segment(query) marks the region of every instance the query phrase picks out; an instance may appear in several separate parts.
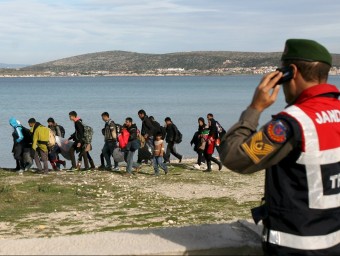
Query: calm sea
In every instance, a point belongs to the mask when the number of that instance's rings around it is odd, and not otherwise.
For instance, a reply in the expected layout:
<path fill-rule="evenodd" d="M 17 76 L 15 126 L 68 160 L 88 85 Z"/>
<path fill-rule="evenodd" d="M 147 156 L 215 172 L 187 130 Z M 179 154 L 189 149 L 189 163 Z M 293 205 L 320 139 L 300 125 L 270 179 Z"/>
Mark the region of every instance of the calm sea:
<path fill-rule="evenodd" d="M 103 137 L 101 133 L 104 124 L 101 118 L 101 113 L 107 111 L 115 122 L 122 124 L 126 117 L 132 117 L 140 129 L 141 123 L 137 114 L 138 110 L 144 109 L 148 115 L 153 115 L 157 121 L 163 124 L 165 117 L 170 116 L 183 134 L 183 142 L 177 146 L 178 151 L 188 159 L 196 156 L 189 143 L 194 133 L 197 129 L 197 119 L 201 116 L 205 118 L 207 113 L 213 113 L 216 119 L 227 129 L 238 120 L 240 114 L 249 104 L 252 98 L 254 90 L 262 76 L 225 76 L 223 77 L 86 77 L 64 78 L 0 78 L 0 153 L 0 167 L 14 167 L 15 165 L 11 152 L 12 148 L 12 129 L 7 121 L 13 116 L 19 120 L 24 126 L 28 127 L 27 121 L 31 116 L 46 126 L 48 117 L 53 117 L 56 122 L 64 126 L 67 136 L 74 132 L 74 125 L 68 118 L 68 112 L 75 110 L 85 123 L 93 127 L 94 131 L 93 148 L 92 155 L 95 159 L 95 163 L 99 165 L 99 157 L 103 143 Z M 263 113 L 260 121 L 261 125 L 273 114 L 281 110 L 285 105 L 282 91 L 279 100 L 268 110 Z M 340 76 L 330 76 L 330 83 L 340 86 Z"/>

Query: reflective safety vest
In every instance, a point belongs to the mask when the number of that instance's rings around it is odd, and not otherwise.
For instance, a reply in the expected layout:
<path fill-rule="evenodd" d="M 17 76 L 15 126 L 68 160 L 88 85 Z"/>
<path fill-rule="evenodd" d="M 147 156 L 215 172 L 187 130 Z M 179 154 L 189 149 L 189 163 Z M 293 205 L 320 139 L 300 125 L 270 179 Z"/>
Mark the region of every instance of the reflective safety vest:
<path fill-rule="evenodd" d="M 326 84 L 314 86 L 304 91 L 299 97 L 294 105 L 290 106 L 276 116 L 287 121 L 291 125 L 297 144 L 288 156 L 266 171 L 266 179 L 265 198 L 268 215 L 263 221 L 265 227 L 263 240 L 272 244 L 303 250 L 319 250 L 337 246 L 340 242 L 340 102 L 335 96 L 339 95 L 338 89 L 334 86 Z"/>

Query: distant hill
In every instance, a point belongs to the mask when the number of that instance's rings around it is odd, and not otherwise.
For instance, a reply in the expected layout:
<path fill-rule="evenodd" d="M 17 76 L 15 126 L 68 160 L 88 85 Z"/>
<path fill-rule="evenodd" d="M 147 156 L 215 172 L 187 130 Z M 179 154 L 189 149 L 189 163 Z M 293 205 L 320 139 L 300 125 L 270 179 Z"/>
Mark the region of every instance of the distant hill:
<path fill-rule="evenodd" d="M 149 54 L 121 51 L 106 51 L 104 52 L 92 53 L 71 57 L 30 66 L 22 68 L 21 70 L 42 72 L 47 71 L 62 72 L 60 71 L 71 72 L 85 72 L 97 70 L 116 71 L 130 71 L 141 72 L 149 70 L 175 68 L 182 68 L 188 70 L 204 70 L 216 68 L 252 67 L 275 66 L 279 66 L 281 53 L 279 52 L 266 53 L 260 52 L 242 52 L 220 51 L 183 52 L 164 54 Z M 333 54 L 334 66 L 340 66 L 340 54 Z"/>
<path fill-rule="evenodd" d="M 12 64 L 0 63 L 0 69 L 10 69 L 21 68 L 27 66 L 27 63 L 26 65 L 24 64 Z"/>

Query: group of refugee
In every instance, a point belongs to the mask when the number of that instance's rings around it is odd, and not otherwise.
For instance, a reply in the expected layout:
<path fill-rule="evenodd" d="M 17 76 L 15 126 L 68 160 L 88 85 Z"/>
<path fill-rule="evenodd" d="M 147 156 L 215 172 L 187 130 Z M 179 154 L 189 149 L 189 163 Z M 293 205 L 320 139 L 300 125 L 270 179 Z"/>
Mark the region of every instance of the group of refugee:
<path fill-rule="evenodd" d="M 131 117 L 127 117 L 122 126 L 111 119 L 108 112 L 104 112 L 100 115 L 105 124 L 102 133 L 105 142 L 101 152 L 100 159 L 101 164 L 98 169 L 112 171 L 119 171 L 119 162 L 126 162 L 126 171 L 124 175 L 133 175 L 133 169 L 139 171 L 141 164 L 151 162 L 154 168 L 154 175 L 158 176 L 160 167 L 166 175 L 168 171 L 167 163 L 170 163 L 171 153 L 181 163 L 183 156 L 176 151 L 176 145 L 182 142 L 182 134 L 169 116 L 165 118 L 165 125 L 163 126 L 152 117 L 147 115 L 145 111 L 142 109 L 138 111 L 138 115 L 142 122 L 141 130 L 139 130 Z M 49 170 L 48 162 L 50 162 L 53 170 L 58 171 L 66 166 L 66 161 L 60 159 L 60 155 L 71 162 L 71 166 L 67 171 L 73 172 L 81 169 L 82 163 L 84 164 L 84 170 L 92 170 L 96 169 L 93 158 L 91 157 L 93 129 L 80 118 L 74 110 L 69 113 L 69 118 L 74 124 L 75 129 L 72 135 L 66 139 L 64 127 L 56 123 L 52 117 L 48 118 L 46 127 L 31 117 L 28 121 L 29 129 L 25 127 L 16 119 L 12 117 L 9 121 L 14 130 L 12 134 L 13 138 L 13 155 L 16 162 L 16 169 L 19 174 L 31 169 L 34 161 L 37 168 L 37 173 L 47 174 Z M 213 114 L 209 113 L 207 117 L 207 125 L 203 117 L 198 118 L 198 129 L 195 133 L 190 143 L 197 153 L 197 161 L 193 168 L 200 169 L 206 167 L 205 172 L 212 172 L 211 162 L 216 162 L 220 171 L 222 167 L 221 161 L 213 157 L 214 148 L 218 150 L 219 142 L 225 131 L 218 122 L 214 120 Z M 138 151 L 138 161 L 134 162 L 134 153 Z"/>

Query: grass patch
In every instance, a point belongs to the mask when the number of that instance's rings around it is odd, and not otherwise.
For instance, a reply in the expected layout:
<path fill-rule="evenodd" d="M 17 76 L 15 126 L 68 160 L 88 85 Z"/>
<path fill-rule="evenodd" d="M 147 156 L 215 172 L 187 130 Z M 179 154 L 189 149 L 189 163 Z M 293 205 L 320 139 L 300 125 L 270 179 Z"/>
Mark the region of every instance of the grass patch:
<path fill-rule="evenodd" d="M 125 177 L 116 173 L 98 171 L 86 173 L 82 172 L 70 173 L 52 173 L 48 175 L 37 175 L 30 172 L 20 176 L 16 173 L 0 169 L 0 238 L 4 238 L 14 236 L 19 238 L 24 237 L 33 237 L 80 234 L 101 231 L 112 231 L 129 229 L 214 223 L 219 223 L 237 219 L 250 219 L 250 208 L 258 205 L 260 201 L 240 201 L 231 195 L 239 195 L 238 191 L 227 196 L 229 191 L 237 190 L 247 193 L 250 187 L 261 187 L 262 174 L 243 176 L 225 171 L 219 172 L 205 173 L 195 170 L 189 170 L 189 165 L 181 163 L 169 166 L 169 175 L 162 174 L 159 178 L 152 177 L 153 168 L 149 166 L 143 166 L 143 171 L 132 178 Z M 203 184 L 205 189 L 211 189 L 210 196 L 206 196 L 203 190 L 201 196 L 197 196 Z M 218 196 L 211 196 L 219 192 Z M 186 197 L 180 197 L 183 193 Z"/>
<path fill-rule="evenodd" d="M 50 183 L 45 184 L 35 180 L 27 180 L 20 183 L 4 187 L 0 193 L 0 201 L 3 202 L 0 206 L 0 221 L 11 221 L 25 217 L 32 213 L 49 213 L 57 211 L 60 211 L 66 207 L 73 210 L 80 210 L 85 208 L 82 205 L 83 200 L 79 196 L 73 186 L 67 186 Z"/>

